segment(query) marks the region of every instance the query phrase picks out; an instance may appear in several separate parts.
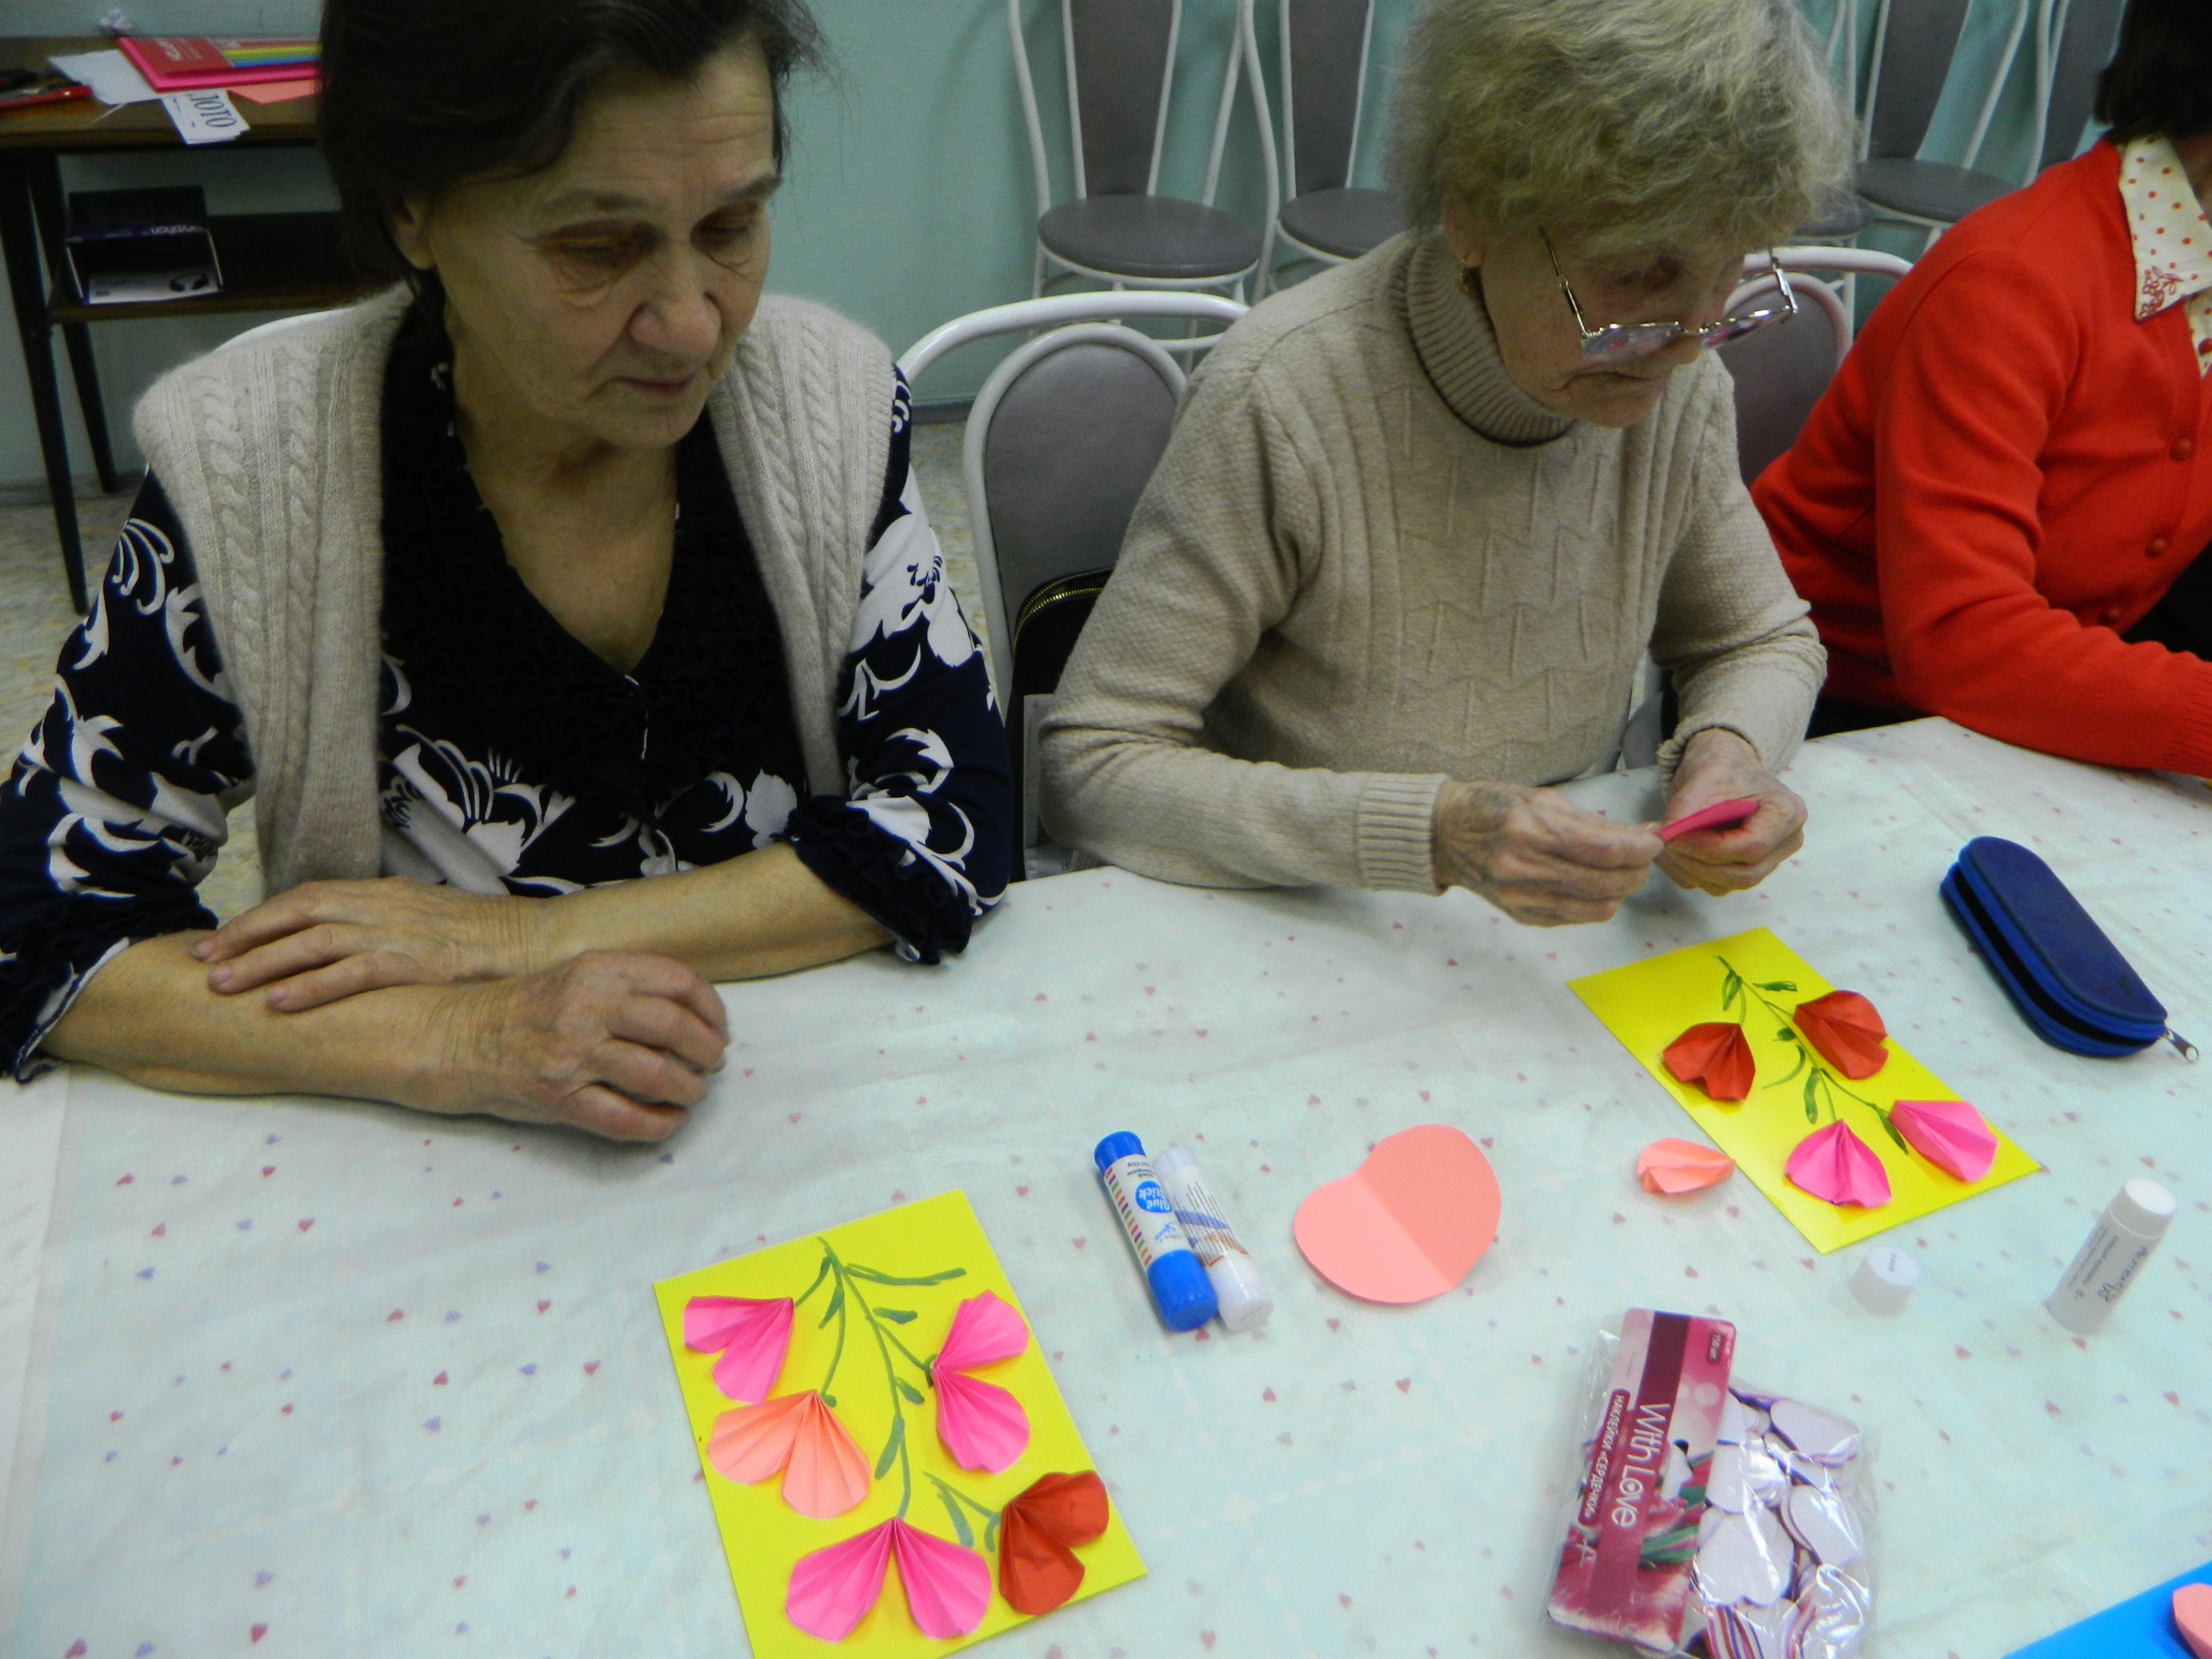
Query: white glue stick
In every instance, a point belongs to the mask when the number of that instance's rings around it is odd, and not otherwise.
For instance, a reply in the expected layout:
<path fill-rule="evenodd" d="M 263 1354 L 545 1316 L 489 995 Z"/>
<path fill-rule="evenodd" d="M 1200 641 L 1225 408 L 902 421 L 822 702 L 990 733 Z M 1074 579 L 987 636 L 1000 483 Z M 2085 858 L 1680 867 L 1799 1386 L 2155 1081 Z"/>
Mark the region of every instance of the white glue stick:
<path fill-rule="evenodd" d="M 2153 1251 L 2178 1209 L 2178 1200 L 2167 1189 L 2146 1178 L 2130 1179 L 2101 1216 L 2045 1305 L 2057 1322 L 2079 1335 L 2092 1334 L 2100 1328 Z"/>
<path fill-rule="evenodd" d="M 1155 1161 L 1155 1173 L 1168 1194 L 1180 1224 L 1213 1288 L 1222 1323 L 1231 1332 L 1244 1332 L 1264 1324 L 1273 1310 L 1272 1297 L 1218 1199 L 1204 1182 L 1194 1153 L 1182 1146 L 1170 1146 Z"/>

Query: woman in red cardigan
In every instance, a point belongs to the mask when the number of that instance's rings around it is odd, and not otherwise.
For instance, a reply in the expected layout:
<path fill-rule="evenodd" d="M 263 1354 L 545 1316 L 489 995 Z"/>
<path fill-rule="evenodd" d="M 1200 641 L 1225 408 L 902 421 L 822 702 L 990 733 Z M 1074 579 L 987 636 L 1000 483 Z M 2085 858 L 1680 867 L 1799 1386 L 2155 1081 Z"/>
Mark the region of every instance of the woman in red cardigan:
<path fill-rule="evenodd" d="M 1831 666 L 1815 733 L 1934 713 L 2005 741 L 2094 763 L 2212 775 L 2212 44 L 2202 0 L 2131 0 L 2097 106 L 2112 131 L 2091 151 L 1959 223 L 1887 295 L 1794 447 L 1757 480 L 1753 495 L 1829 650 Z"/>

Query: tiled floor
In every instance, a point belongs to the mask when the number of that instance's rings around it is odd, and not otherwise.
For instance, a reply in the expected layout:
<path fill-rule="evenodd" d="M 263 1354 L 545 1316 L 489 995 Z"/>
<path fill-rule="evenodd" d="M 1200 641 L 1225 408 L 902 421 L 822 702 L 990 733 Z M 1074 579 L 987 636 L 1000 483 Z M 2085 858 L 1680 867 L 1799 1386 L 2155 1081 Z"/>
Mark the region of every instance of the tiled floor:
<path fill-rule="evenodd" d="M 39 720 L 50 701 L 56 657 L 76 619 L 70 606 L 51 514 L 46 507 L 0 508 L 0 737 L 8 757 Z M 985 633 L 959 469 L 962 425 L 951 423 L 917 427 L 913 448 L 927 510 L 938 533 L 955 591 L 979 635 Z M 203 890 L 205 901 L 220 918 L 239 914 L 259 900 L 259 866 L 250 801 L 230 816 L 231 840 Z M 79 514 L 88 564 L 95 576 L 127 512 L 131 497 L 126 495 L 81 501 Z"/>

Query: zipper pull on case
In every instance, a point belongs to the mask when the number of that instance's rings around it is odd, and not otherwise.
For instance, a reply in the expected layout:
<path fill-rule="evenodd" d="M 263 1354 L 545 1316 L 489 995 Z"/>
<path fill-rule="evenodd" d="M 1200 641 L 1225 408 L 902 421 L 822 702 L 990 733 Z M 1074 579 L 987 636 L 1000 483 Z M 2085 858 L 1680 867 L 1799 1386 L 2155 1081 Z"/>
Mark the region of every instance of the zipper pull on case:
<path fill-rule="evenodd" d="M 2200 1055 L 2197 1047 L 2170 1026 L 2164 1032 L 2166 1040 L 2189 1062 L 2194 1064 L 2199 1062 Z"/>

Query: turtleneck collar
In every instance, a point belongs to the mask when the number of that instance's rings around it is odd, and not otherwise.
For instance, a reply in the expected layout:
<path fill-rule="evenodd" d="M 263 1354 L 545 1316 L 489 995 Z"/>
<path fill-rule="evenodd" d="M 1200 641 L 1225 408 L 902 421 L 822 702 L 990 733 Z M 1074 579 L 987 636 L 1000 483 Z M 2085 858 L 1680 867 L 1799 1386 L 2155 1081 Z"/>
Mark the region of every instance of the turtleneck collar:
<path fill-rule="evenodd" d="M 1577 423 L 1537 404 L 1510 379 L 1503 363 L 1490 318 L 1481 300 L 1460 292 L 1458 267 L 1440 231 L 1423 239 L 1412 252 L 1405 280 L 1407 319 L 1415 349 L 1436 389 L 1457 417 L 1480 434 L 1502 445 L 1522 447 L 1547 443 L 1565 435 Z"/>

